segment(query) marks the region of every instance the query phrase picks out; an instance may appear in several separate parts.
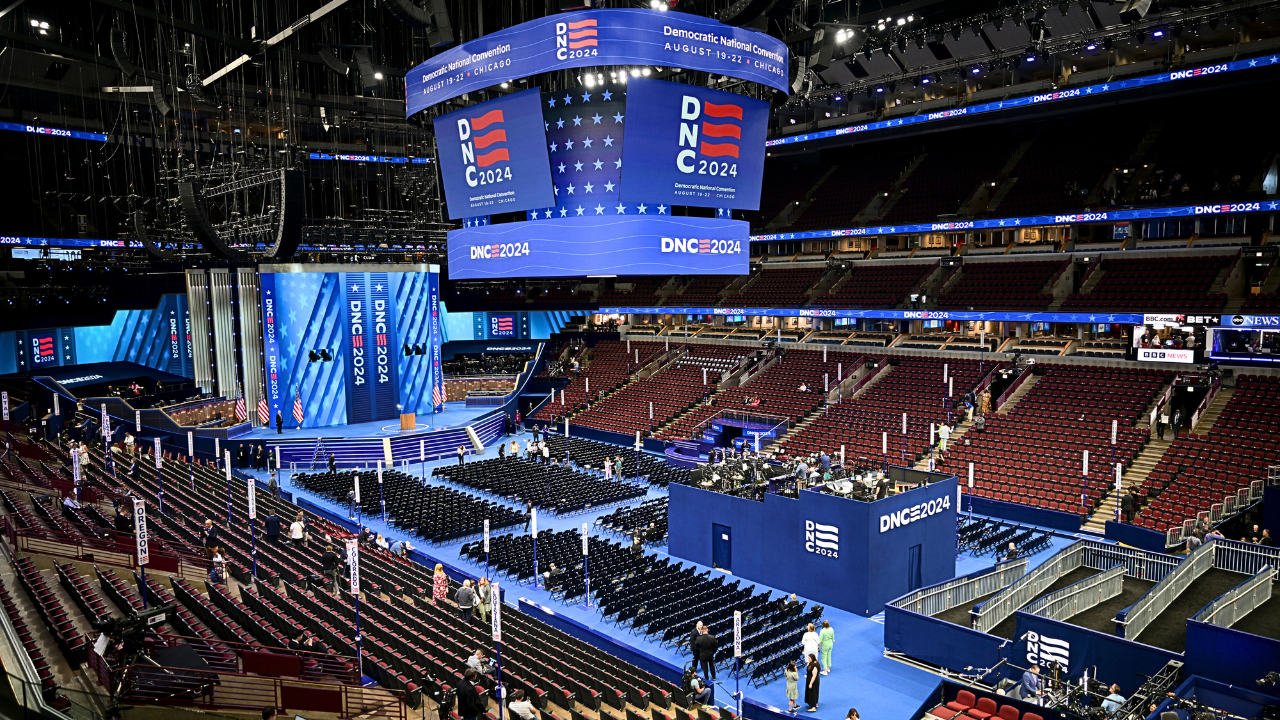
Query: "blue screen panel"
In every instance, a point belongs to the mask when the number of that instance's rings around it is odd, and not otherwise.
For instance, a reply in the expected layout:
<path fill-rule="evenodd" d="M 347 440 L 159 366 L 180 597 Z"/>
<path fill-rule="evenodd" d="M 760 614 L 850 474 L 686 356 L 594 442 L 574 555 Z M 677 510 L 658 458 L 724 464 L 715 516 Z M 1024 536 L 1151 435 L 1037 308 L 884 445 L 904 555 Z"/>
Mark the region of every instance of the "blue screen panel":
<path fill-rule="evenodd" d="M 603 215 L 560 218 L 458 229 L 448 233 L 448 265 L 452 280 L 508 277 L 570 277 L 600 275 L 718 274 L 722 275 L 747 274 L 749 258 L 748 222 L 716 218 L 614 215 Z"/>
<path fill-rule="evenodd" d="M 539 90 L 532 89 L 479 104 L 438 117 L 434 121 L 437 149 L 443 179 L 449 218 L 454 219 L 544 207 L 554 204 L 551 177 Z"/>
<path fill-rule="evenodd" d="M 628 121 L 623 142 L 623 175 L 619 198 L 624 202 L 659 202 L 676 205 L 756 210 L 759 206 L 769 103 L 731 93 L 675 83 L 639 78 L 628 83 L 627 98 Z"/>

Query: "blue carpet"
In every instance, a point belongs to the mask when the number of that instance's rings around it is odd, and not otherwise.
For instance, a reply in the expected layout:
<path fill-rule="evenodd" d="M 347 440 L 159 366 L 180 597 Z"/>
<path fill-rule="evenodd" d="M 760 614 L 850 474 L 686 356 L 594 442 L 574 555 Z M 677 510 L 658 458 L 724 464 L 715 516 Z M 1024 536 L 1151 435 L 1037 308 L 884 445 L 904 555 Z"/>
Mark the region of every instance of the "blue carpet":
<path fill-rule="evenodd" d="M 274 428 L 255 428 L 251 431 L 236 437 L 237 440 L 252 439 L 304 439 L 321 437 L 332 438 L 384 437 L 464 426 L 486 413 L 490 412 L 495 408 L 467 408 L 462 402 L 448 404 L 443 412 L 435 415 L 427 414 L 416 415 L 416 429 L 411 431 L 400 431 L 398 418 L 347 425 L 294 429 L 290 429 L 291 418 L 286 420 L 283 434 L 277 434 Z"/>
<path fill-rule="evenodd" d="M 869 619 L 828 606 L 823 615 L 836 631 L 832 674 L 822 677 L 819 710 L 814 713 L 798 712 L 797 717 L 813 717 L 822 720 L 843 720 L 850 707 L 856 707 L 862 716 L 882 720 L 907 720 L 937 685 L 939 677 L 883 656 L 883 612 Z M 514 606 L 521 597 L 546 607 L 673 665 L 683 667 L 689 658 L 607 622 L 595 610 L 561 603 L 547 592 L 531 585 L 512 586 L 502 581 L 508 603 Z M 746 697 L 782 710 L 786 709 L 785 681 L 780 678 L 757 689 L 743 682 L 742 688 Z M 610 508 L 592 513 L 563 517 L 539 514 L 539 530 L 579 529 L 585 521 L 594 530 L 595 519 L 614 510 Z M 422 547 L 425 554 L 482 576 L 485 567 L 458 556 L 460 542 Z M 957 560 L 957 576 L 991 566 L 995 561 L 991 556 L 979 557 L 963 554 Z M 345 517 L 347 509 L 295 486 L 286 480 L 286 488 Z M 448 486 L 446 482 L 430 479 L 431 469 L 456 461 L 443 460 L 408 466 L 406 471 L 416 476 L 425 472 L 429 482 Z M 733 678 L 722 672 L 716 694 L 718 703 L 728 703 L 734 688 Z M 1054 537 L 1050 547 L 1031 557 L 1031 568 L 1073 541 Z M 393 539 L 398 534 L 376 518 L 364 518 L 365 524 Z M 772 589 L 776 597 L 786 592 L 755 583 L 759 592 Z M 666 495 L 666 490 L 649 489 L 648 498 Z M 648 552 L 666 556 L 665 547 Z M 712 569 L 698 566 L 699 572 Z"/>

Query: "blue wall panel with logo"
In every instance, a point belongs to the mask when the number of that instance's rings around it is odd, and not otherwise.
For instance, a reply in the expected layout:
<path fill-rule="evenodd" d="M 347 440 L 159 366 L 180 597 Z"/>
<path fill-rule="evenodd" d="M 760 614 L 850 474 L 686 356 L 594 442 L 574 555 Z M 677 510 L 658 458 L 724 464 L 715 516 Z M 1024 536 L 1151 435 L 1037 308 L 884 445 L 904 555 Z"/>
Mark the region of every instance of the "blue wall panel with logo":
<path fill-rule="evenodd" d="M 294 425 L 293 410 L 295 395 L 303 402 L 303 427 L 320 427 L 395 418 L 402 412 L 424 413 L 430 411 L 431 354 L 404 356 L 403 345 L 431 344 L 429 298 L 430 272 L 262 272 L 264 346 L 268 384 L 266 389 L 272 417 L 279 411 L 289 426 Z M 311 362 L 309 353 L 327 350 L 333 360 Z"/>
<path fill-rule="evenodd" d="M 712 567 L 713 524 L 731 528 L 732 574 L 867 617 L 881 611 L 885 602 L 908 592 L 914 580 L 925 586 L 954 577 L 956 550 L 956 481 L 954 477 L 871 503 L 810 491 L 801 492 L 799 500 L 768 493 L 763 503 L 682 485 L 671 485 L 668 552 L 673 556 Z"/>
<path fill-rule="evenodd" d="M 1091 676 L 1120 684 L 1125 695 L 1130 694 L 1142 681 L 1137 675 L 1154 675 L 1170 660 L 1184 660 L 1181 654 L 1070 624 L 1017 611 L 1014 638 L 1023 638 L 1014 642 L 1010 664 L 1026 668 L 1030 663 L 1039 662 L 1044 670 L 1045 661 L 1040 647 L 1045 639 L 1051 641 L 1056 657 L 1066 656 L 1068 660 L 1065 675 L 1067 679 L 1078 680 L 1087 667 Z"/>
<path fill-rule="evenodd" d="M 0 338 L 0 372 L 26 372 L 30 370 L 94 363 L 126 361 L 186 377 L 192 377 L 192 356 L 186 295 L 163 295 L 155 309 L 118 310 L 110 325 L 52 328 L 4 333 Z"/>

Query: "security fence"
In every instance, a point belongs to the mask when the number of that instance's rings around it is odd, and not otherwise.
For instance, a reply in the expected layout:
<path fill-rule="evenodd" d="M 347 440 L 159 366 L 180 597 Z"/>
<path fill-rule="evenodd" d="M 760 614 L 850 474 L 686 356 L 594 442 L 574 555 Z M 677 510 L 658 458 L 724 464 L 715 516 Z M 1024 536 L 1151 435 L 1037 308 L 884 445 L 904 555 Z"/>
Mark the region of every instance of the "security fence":
<path fill-rule="evenodd" d="M 1191 619 L 1224 628 L 1228 628 L 1271 598 L 1276 570 L 1272 567 L 1265 567 L 1245 582 L 1239 585 L 1207 606 Z"/>
<path fill-rule="evenodd" d="M 1055 620 L 1064 621 L 1122 593 L 1126 566 L 1118 564 L 1109 570 L 1038 599 L 1023 609 L 1024 612 Z"/>
<path fill-rule="evenodd" d="M 997 565 L 991 571 L 976 577 L 970 576 L 955 579 L 917 591 L 888 603 L 894 607 L 932 616 L 958 606 L 973 602 L 977 598 L 994 593 L 1025 574 L 1028 564 L 1026 557 L 1017 560 Z"/>

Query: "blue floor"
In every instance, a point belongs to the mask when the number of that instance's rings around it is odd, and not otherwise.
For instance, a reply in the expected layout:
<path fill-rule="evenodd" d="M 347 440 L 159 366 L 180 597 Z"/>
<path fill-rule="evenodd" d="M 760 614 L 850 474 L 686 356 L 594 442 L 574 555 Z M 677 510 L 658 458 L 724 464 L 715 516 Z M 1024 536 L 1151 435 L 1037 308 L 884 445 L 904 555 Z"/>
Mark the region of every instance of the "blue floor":
<path fill-rule="evenodd" d="M 862 716 L 879 720 L 907 720 L 938 684 L 938 676 L 884 657 L 883 613 L 869 619 L 828 606 L 823 613 L 835 631 L 832 674 L 822 677 L 819 710 L 814 713 L 798 712 L 798 716 L 832 720 L 843 720 L 850 707 L 856 707 Z M 541 589 L 528 586 L 508 587 L 504 584 L 507 601 L 514 606 L 520 597 L 547 607 L 669 663 L 683 667 L 689 658 L 606 622 L 596 610 L 574 605 L 566 606 Z M 780 678 L 758 689 L 743 683 L 745 697 L 786 710 L 785 681 Z M 481 575 L 485 570 L 483 564 L 472 563 L 458 555 L 461 542 L 422 547 L 426 554 Z M 579 529 L 584 521 L 594 528 L 595 519 L 610 512 L 611 508 L 596 513 L 562 517 L 539 515 L 539 530 Z M 991 556 L 979 557 L 963 554 L 957 558 L 957 576 L 991 566 L 996 561 Z M 287 489 L 345 516 L 347 509 L 295 486 L 286 479 Z M 1031 557 L 1031 568 L 1073 541 L 1055 537 L 1049 548 Z M 734 688 L 732 678 L 722 673 L 716 695 L 718 702 L 727 703 Z M 364 518 L 365 524 L 393 539 L 398 534 L 377 519 Z M 447 484 L 430 478 L 431 469 L 456 461 L 442 460 L 425 463 L 425 472 L 430 483 Z M 422 464 L 407 467 L 409 474 L 423 473 Z M 665 496 L 666 490 L 649 489 L 648 497 Z M 648 552 L 665 556 L 665 547 Z M 784 593 L 783 589 L 774 589 L 774 598 Z M 769 588 L 755 583 L 759 592 Z M 711 570 L 700 566 L 699 571 Z"/>
<path fill-rule="evenodd" d="M 320 437 L 329 438 L 388 437 L 405 434 L 465 426 L 477 418 L 493 410 L 493 408 L 467 408 L 462 402 L 446 403 L 446 409 L 437 415 L 421 414 L 416 416 L 416 429 L 402 432 L 397 418 L 348 425 L 294 429 L 290 428 L 291 419 L 286 420 L 283 434 L 277 434 L 274 428 L 260 427 L 236 438 L 237 440 L 252 439 L 307 439 Z"/>

